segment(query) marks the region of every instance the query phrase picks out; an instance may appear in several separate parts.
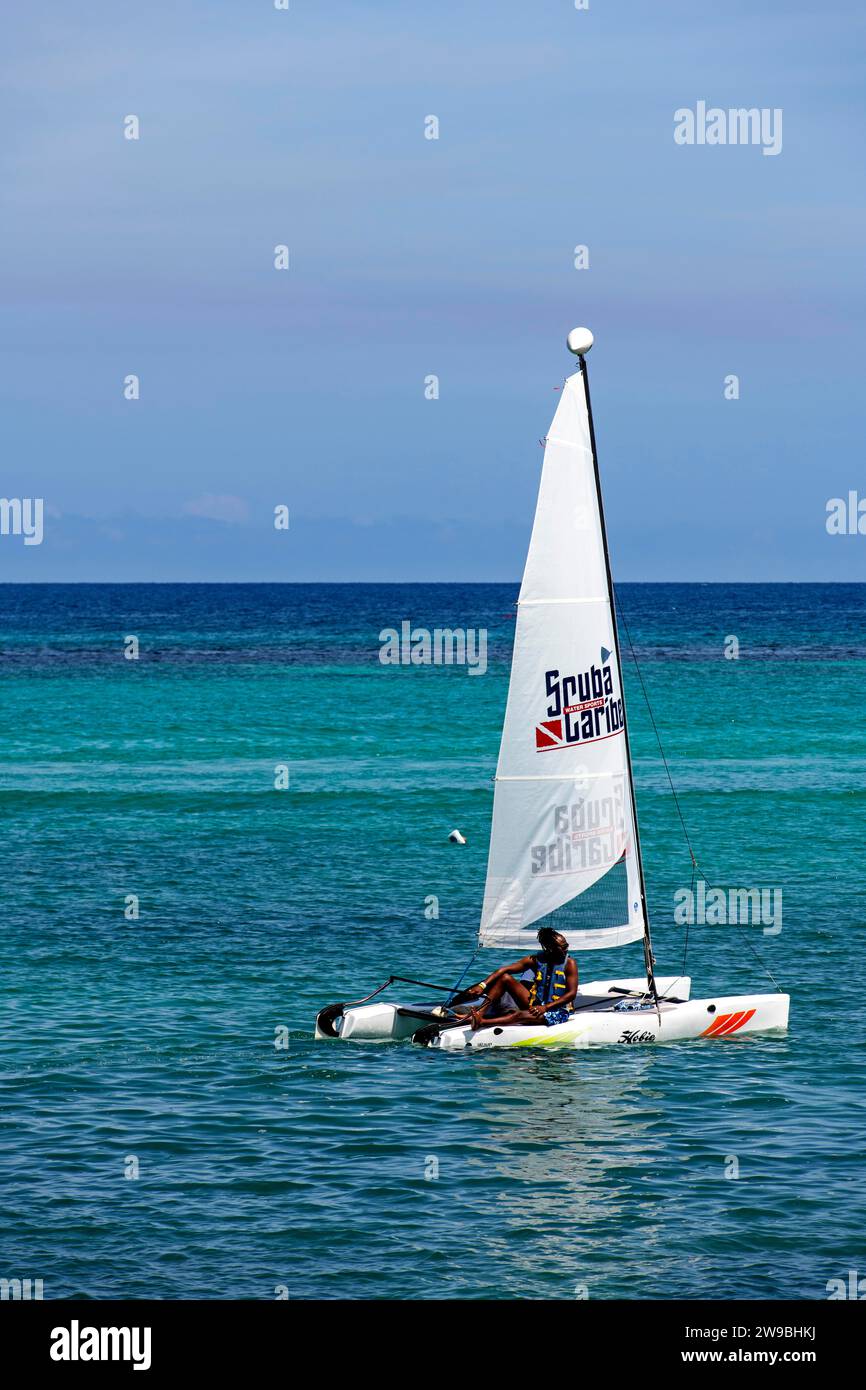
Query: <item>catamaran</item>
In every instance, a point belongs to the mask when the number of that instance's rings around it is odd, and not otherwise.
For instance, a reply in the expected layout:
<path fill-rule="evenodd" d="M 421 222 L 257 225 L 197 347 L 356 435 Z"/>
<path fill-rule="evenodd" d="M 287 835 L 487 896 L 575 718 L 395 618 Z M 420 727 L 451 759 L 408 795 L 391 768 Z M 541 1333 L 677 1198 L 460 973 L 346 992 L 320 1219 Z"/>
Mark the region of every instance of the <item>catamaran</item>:
<path fill-rule="evenodd" d="M 545 446 L 538 500 L 519 599 L 509 689 L 495 782 L 491 838 L 478 944 L 505 953 L 531 954 L 539 927 L 549 926 L 566 935 L 572 952 L 621 947 L 642 940 L 645 976 L 582 982 L 565 1021 L 492 1025 L 473 1030 L 459 1010 L 468 993 L 448 990 L 444 1001 L 395 1005 L 377 997 L 398 981 L 436 992 L 440 987 L 393 976 L 361 1001 L 328 1005 L 317 1015 L 316 1037 L 358 1041 L 411 1040 L 441 1049 L 567 1047 L 725 1038 L 787 1029 L 790 996 L 781 992 L 691 999 L 689 976 L 656 976 L 634 792 L 619 641 L 586 362 L 594 337 L 588 329 L 576 328 L 567 337 L 567 347 L 577 357 L 578 370 L 566 378 Z"/>

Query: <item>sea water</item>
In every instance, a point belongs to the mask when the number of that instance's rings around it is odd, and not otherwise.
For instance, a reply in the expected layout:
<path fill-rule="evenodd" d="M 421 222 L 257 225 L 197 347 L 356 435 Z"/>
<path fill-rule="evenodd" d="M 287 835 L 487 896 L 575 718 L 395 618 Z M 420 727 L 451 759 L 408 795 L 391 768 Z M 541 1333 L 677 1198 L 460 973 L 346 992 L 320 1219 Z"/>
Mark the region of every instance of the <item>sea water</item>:
<path fill-rule="evenodd" d="M 691 861 L 625 637 L 625 683 L 658 972 L 675 975 L 686 961 L 696 996 L 785 988 L 793 997 L 788 1035 L 568 1052 L 449 1054 L 405 1045 L 355 1046 L 313 1041 L 314 1013 L 325 1003 L 365 995 L 392 972 L 447 985 L 491 970 L 490 951 L 470 965 L 483 887 L 495 765 L 506 692 L 517 586 L 7 585 L 0 589 L 2 1010 L 0 1106 L 1 1277 L 43 1281 L 44 1298 L 821 1298 L 866 1269 L 861 1151 L 864 1128 L 864 810 L 866 806 L 866 586 L 622 586 L 621 601 L 701 871 L 713 885 L 781 894 L 782 930 L 723 922 L 675 923 L 676 894 L 692 886 Z M 458 664 L 383 664 L 379 633 L 407 621 L 417 628 L 485 631 L 488 657 L 483 677 Z M 580 956 L 581 977 L 640 973 L 640 945 Z"/>

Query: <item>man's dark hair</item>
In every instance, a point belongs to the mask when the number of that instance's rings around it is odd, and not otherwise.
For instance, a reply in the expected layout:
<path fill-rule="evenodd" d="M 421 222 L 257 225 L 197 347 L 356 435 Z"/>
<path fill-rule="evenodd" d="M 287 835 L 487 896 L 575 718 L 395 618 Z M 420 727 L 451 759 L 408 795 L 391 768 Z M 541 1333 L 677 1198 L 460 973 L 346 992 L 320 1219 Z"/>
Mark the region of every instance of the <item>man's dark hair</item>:
<path fill-rule="evenodd" d="M 556 938 L 560 934 L 553 928 L 548 926 L 540 928 L 537 933 L 537 939 L 544 951 L 549 952 L 555 950 L 557 946 Z"/>

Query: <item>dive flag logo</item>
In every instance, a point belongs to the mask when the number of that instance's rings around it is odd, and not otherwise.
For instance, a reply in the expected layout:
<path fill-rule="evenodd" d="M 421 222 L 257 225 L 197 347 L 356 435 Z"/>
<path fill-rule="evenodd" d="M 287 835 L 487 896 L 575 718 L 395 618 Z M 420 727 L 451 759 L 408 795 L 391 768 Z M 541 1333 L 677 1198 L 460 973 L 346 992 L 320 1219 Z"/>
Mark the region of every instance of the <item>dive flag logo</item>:
<path fill-rule="evenodd" d="M 562 746 L 563 741 L 562 718 L 543 722 L 537 725 L 535 730 L 536 750 Z"/>
<path fill-rule="evenodd" d="M 612 651 L 600 644 L 601 666 L 595 661 L 575 674 L 565 674 L 558 666 L 544 672 L 544 687 L 545 703 L 540 711 L 547 717 L 534 723 L 535 752 L 554 750 L 594 742 L 621 734 L 624 726 L 623 698 L 617 692 L 617 674 L 611 661 Z"/>

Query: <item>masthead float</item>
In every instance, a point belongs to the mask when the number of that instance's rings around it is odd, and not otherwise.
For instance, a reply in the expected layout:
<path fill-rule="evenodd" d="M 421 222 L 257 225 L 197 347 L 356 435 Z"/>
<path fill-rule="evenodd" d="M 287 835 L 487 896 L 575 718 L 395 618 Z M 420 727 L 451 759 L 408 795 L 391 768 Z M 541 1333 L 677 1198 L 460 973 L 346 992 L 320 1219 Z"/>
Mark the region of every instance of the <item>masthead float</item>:
<path fill-rule="evenodd" d="M 536 1002 L 553 978 L 553 962 L 535 944 L 538 928 L 552 928 L 574 953 L 642 943 L 644 974 L 638 977 L 604 979 L 581 985 L 565 1009 L 554 1009 L 547 1023 L 510 1005 L 516 1023 L 485 1017 L 485 1026 L 472 1028 L 460 1012 L 471 994 L 415 980 L 400 981 L 444 997 L 443 1002 L 399 1005 L 377 1000 L 396 976 L 356 1003 L 331 1004 L 317 1016 L 316 1037 L 382 1041 L 410 1038 L 440 1049 L 506 1047 L 584 1047 L 599 1044 L 652 1043 L 702 1037 L 715 1038 L 786 1029 L 790 996 L 780 993 L 690 998 L 690 978 L 656 975 L 634 792 L 622 667 L 586 361 L 594 336 L 584 327 L 569 332 L 566 345 L 578 360 L 578 370 L 566 379 L 545 445 L 541 482 L 519 600 L 508 696 L 497 767 L 487 876 L 479 931 L 479 945 L 530 958 Z M 527 992 L 517 980 L 514 994 Z"/>

